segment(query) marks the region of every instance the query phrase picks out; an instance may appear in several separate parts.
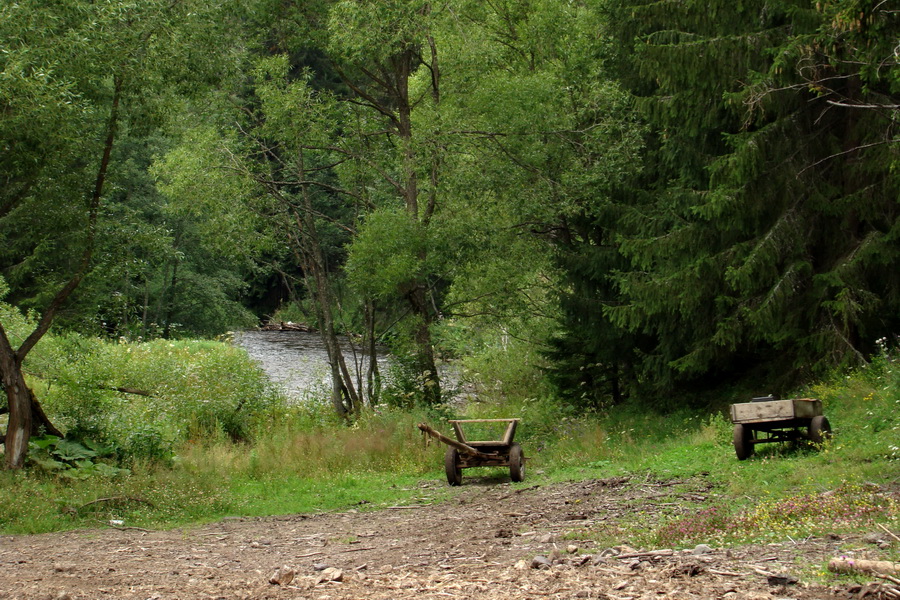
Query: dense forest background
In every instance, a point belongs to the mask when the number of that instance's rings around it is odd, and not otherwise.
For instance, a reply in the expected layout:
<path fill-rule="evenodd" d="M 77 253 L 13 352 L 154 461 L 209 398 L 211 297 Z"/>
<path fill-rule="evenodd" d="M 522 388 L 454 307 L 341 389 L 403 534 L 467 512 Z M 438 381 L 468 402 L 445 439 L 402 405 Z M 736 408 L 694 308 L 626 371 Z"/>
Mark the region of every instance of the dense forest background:
<path fill-rule="evenodd" d="M 35 331 L 19 340 L 0 325 L 0 369 L 11 413 L 7 445 L 44 418 L 21 373 L 24 358 L 50 328 L 128 340 L 215 335 L 267 319 L 306 321 L 322 332 L 332 361 L 334 409 L 351 413 L 378 399 L 378 372 L 361 385 L 347 375 L 336 337 L 357 333 L 365 344 L 387 343 L 404 368 L 415 399 L 434 405 L 444 397 L 437 366 L 447 356 L 489 361 L 502 348 L 528 376 L 551 382 L 560 396 L 583 408 L 601 408 L 633 397 L 652 403 L 678 402 L 678 389 L 712 389 L 742 381 L 765 382 L 764 392 L 778 393 L 835 368 L 860 364 L 900 330 L 900 135 L 900 10 L 890 2 L 873 0 L 681 1 L 589 0 L 139 0 L 24 0 L 0 6 L 0 273 L 5 301 L 32 315 Z"/>

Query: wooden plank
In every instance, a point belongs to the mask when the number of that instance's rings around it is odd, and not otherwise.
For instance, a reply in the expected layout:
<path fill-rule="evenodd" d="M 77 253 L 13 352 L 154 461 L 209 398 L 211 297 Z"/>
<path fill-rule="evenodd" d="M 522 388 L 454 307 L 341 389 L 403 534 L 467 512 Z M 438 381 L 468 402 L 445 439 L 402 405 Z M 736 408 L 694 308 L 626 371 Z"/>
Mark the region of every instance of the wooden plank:
<path fill-rule="evenodd" d="M 508 424 L 506 432 L 503 439 L 503 444 L 506 446 L 512 445 L 511 444 L 515 434 L 518 423 L 518 419 L 514 419 Z"/>
<path fill-rule="evenodd" d="M 448 420 L 449 423 L 497 423 L 504 422 L 506 423 L 514 421 L 518 422 L 522 419 L 516 418 L 511 419 L 480 419 L 458 420 Z"/>
<path fill-rule="evenodd" d="M 458 440 L 463 443 L 469 445 L 489 445 L 500 444 L 509 446 L 512 442 L 518 423 L 521 419 L 516 418 L 510 419 L 479 419 L 457 420 L 447 420 L 453 427 Z M 473 424 L 476 423 L 506 423 L 507 427 L 503 439 L 499 440 L 492 440 L 472 441 L 468 440 L 463 431 L 462 424 Z"/>
<path fill-rule="evenodd" d="M 733 404 L 731 408 L 731 417 L 733 423 L 747 423 L 786 420 L 797 418 L 810 418 L 822 414 L 821 402 L 819 400 L 802 398 L 804 399 L 793 399 Z"/>
<path fill-rule="evenodd" d="M 816 399 L 806 398 L 801 398 L 797 399 L 793 399 L 794 411 L 795 416 L 799 418 L 811 418 L 822 414 L 822 402 Z"/>
<path fill-rule="evenodd" d="M 450 421 L 450 422 L 454 429 L 457 440 L 465 444 L 468 443 L 462 428 L 458 421 Z"/>

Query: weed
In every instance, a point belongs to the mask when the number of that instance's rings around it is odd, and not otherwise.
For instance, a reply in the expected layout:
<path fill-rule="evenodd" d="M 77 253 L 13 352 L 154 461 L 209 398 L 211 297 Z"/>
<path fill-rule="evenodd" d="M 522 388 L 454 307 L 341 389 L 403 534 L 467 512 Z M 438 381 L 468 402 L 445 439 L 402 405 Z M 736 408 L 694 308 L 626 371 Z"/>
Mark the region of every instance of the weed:
<path fill-rule="evenodd" d="M 128 473 L 127 469 L 119 468 L 102 461 L 103 457 L 111 457 L 114 450 L 110 447 L 105 447 L 88 440 L 65 439 L 50 435 L 46 435 L 38 438 L 32 438 L 29 442 L 30 447 L 27 459 L 33 464 L 45 471 L 57 474 L 63 477 L 83 479 L 97 475 L 111 477 Z"/>
<path fill-rule="evenodd" d="M 800 494 L 782 498 L 768 498 L 754 506 L 740 510 L 720 505 L 709 506 L 692 514 L 669 521 L 656 532 L 655 541 L 662 546 L 670 547 L 702 542 L 706 543 L 778 541 L 845 532 L 871 527 L 874 523 L 900 520 L 900 496 L 882 491 L 878 486 L 846 483 L 833 490 L 813 495 Z"/>

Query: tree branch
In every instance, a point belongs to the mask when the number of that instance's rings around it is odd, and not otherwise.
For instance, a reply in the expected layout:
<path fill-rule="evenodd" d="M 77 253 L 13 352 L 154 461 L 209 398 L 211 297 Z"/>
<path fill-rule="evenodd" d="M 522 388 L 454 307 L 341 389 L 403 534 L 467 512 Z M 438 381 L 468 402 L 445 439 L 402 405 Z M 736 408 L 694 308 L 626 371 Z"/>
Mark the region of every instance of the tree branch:
<path fill-rule="evenodd" d="M 114 76 L 114 90 L 111 109 L 107 127 L 107 132 L 100 164 L 89 204 L 87 244 L 82 254 L 77 271 L 56 295 L 42 315 L 35 330 L 29 335 L 15 353 L 16 364 L 20 367 L 25 357 L 48 330 L 58 310 L 71 294 L 79 285 L 89 270 L 94 248 L 100 203 L 113 147 L 118 127 L 119 107 L 123 84 L 122 76 L 118 74 Z"/>

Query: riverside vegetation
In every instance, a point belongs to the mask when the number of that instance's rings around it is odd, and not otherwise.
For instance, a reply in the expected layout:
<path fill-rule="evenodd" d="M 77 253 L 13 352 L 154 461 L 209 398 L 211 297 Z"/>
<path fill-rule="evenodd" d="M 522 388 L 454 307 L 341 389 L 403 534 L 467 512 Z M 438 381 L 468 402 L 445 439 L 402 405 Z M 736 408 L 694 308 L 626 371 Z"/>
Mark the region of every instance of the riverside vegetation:
<path fill-rule="evenodd" d="M 731 445 L 730 424 L 720 409 L 747 396 L 740 389 L 719 400 L 717 409 L 658 413 L 626 403 L 602 413 L 578 412 L 550 396 L 511 395 L 469 403 L 456 414 L 449 408 L 381 407 L 348 424 L 328 409 L 327 399 L 290 404 L 238 347 L 224 341 L 105 342 L 76 335 L 49 336 L 27 367 L 37 391 L 68 434 L 66 439 L 33 437 L 27 470 L 1 472 L 0 525 L 4 533 L 36 533 L 108 524 L 112 520 L 139 527 L 169 527 L 206 522 L 232 515 L 252 516 L 327 511 L 351 507 L 364 510 L 423 501 L 416 484 L 423 480 L 442 480 L 442 445 L 426 444 L 414 424 L 449 417 L 522 417 L 518 436 L 529 458 L 529 475 L 523 487 L 572 480 L 628 476 L 672 480 L 703 476 L 713 489 L 704 508 L 687 516 L 675 511 L 650 524 L 638 513 L 620 534 L 629 541 L 655 547 L 682 547 L 700 543 L 739 543 L 793 539 L 832 533 L 869 531 L 880 524 L 896 531 L 900 517 L 900 435 L 900 362 L 886 347 L 864 368 L 842 373 L 798 393 L 821 398 L 836 434 L 820 450 L 803 445 L 763 445 L 752 460 L 737 462 Z M 466 492 L 464 488 L 430 490 L 428 502 L 439 502 Z M 517 357 L 497 351 L 490 368 L 504 371 Z M 503 470 L 466 471 L 476 482 L 479 476 L 505 481 Z M 486 381 L 498 373 L 481 372 Z"/>

